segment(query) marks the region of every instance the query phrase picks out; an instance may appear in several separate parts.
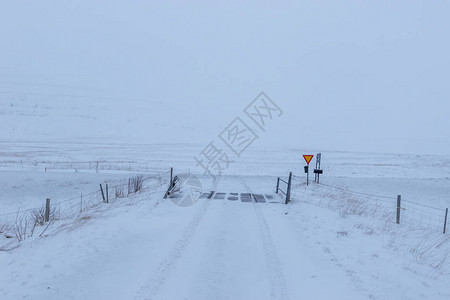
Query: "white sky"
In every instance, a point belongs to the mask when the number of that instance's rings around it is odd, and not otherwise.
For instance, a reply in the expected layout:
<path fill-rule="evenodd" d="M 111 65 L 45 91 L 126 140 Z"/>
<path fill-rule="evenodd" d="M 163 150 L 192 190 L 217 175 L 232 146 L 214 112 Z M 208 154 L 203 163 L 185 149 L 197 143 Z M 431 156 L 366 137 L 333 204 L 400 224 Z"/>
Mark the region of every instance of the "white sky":
<path fill-rule="evenodd" d="M 66 86 L 80 89 L 77 93 L 101 92 L 103 96 L 132 100 L 143 99 L 151 110 L 159 110 L 158 104 L 176 107 L 177 113 L 167 115 L 167 122 L 179 124 L 180 128 L 191 127 L 204 128 L 208 135 L 195 142 L 206 143 L 215 137 L 209 132 L 220 132 L 260 91 L 264 91 L 286 112 L 259 141 L 260 145 L 267 144 L 329 150 L 450 154 L 450 121 L 448 117 L 450 94 L 450 58 L 449 19 L 450 1 L 268 1 L 243 4 L 239 1 L 205 2 L 170 1 L 2 1 L 0 12 L 0 91 L 7 89 L 20 92 L 21 84 L 33 85 L 37 88 Z M 189 139 L 189 134 L 171 137 L 184 142 Z M 179 111 L 186 112 L 186 116 L 180 117 Z"/>

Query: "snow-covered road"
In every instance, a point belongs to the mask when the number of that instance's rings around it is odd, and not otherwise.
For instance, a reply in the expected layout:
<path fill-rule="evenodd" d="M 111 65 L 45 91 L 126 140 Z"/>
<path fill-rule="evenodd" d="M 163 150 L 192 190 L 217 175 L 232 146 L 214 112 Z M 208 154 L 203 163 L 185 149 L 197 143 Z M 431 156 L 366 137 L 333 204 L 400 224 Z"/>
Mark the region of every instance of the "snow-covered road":
<path fill-rule="evenodd" d="M 148 274 L 137 295 L 138 299 L 289 299 L 310 298 L 329 299 L 335 297 L 356 299 L 355 288 L 342 270 L 338 269 L 335 265 L 310 251 L 307 244 L 303 244 L 286 215 L 279 213 L 280 204 L 265 204 L 223 200 L 203 200 L 193 207 L 192 217 L 177 224 L 178 231 L 172 235 L 178 237 L 163 259 Z M 218 184 L 217 189 L 221 190 L 234 184 L 241 192 L 253 192 L 246 183 L 244 177 L 235 177 Z"/>
<path fill-rule="evenodd" d="M 301 232 L 284 211 L 284 205 L 277 203 L 247 203 L 239 201 L 201 199 L 191 207 L 181 208 L 168 201 L 157 200 L 139 202 L 133 206 L 126 205 L 116 208 L 113 215 L 108 212 L 88 218 L 85 224 L 23 246 L 10 254 L 10 266 L 20 264 L 22 268 L 11 268 L 12 273 L 3 272 L 1 282 L 8 283 L 0 288 L 0 295 L 5 299 L 27 298 L 34 299 L 288 299 L 302 299 L 359 298 L 355 287 L 344 271 L 315 251 L 316 247 L 303 241 Z M 228 176 L 218 184 L 217 189 L 229 192 L 255 192 L 243 177 Z M 257 185 L 265 192 L 269 191 L 268 178 Z"/>

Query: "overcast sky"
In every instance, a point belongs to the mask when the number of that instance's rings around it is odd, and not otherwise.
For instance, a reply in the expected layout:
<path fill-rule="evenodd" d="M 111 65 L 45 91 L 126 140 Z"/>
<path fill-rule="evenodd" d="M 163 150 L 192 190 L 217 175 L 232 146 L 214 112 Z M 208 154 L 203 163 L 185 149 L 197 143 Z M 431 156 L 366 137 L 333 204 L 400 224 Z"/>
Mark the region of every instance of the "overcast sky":
<path fill-rule="evenodd" d="M 87 94 L 98 91 L 105 97 L 114 97 L 130 101 L 148 101 L 149 109 L 158 110 L 158 104 L 186 112 L 186 116 L 168 115 L 168 122 L 176 122 L 182 128 L 200 125 L 219 131 L 230 122 L 263 90 L 283 109 L 284 113 L 260 139 L 260 146 L 268 144 L 316 149 L 353 151 L 450 154 L 450 38 L 450 1 L 272 1 L 256 2 L 228 1 L 203 3 L 186 1 L 0 1 L 0 88 L 20 92 L 20 84 L 38 87 L 56 87 L 69 86 Z M 206 142 L 214 138 L 209 135 L 197 142 Z M 185 142 L 188 136 L 180 135 L 180 141 Z"/>

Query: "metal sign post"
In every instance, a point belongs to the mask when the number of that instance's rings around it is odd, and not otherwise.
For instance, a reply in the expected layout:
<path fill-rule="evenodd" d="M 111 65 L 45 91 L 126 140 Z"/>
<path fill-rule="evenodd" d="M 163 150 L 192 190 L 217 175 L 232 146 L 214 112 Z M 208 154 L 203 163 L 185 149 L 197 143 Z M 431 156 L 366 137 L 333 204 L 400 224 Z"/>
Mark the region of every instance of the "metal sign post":
<path fill-rule="evenodd" d="M 319 183 L 319 178 L 320 174 L 323 174 L 323 169 L 322 171 L 320 167 L 321 163 L 321 153 L 318 153 L 316 157 L 316 168 L 314 169 L 315 177 L 315 182 L 318 183 Z"/>
<path fill-rule="evenodd" d="M 315 170 L 320 169 L 321 155 L 321 153 L 318 153 L 316 156 L 316 165 Z M 318 182 L 319 178 L 319 176 L 317 172 L 313 172 L 315 173 L 315 182 Z"/>
<path fill-rule="evenodd" d="M 323 174 L 323 170 L 319 169 L 314 169 L 314 174 L 315 172 L 316 176 L 317 181 L 315 182 L 319 183 L 319 175 L 322 174 Z"/>
<path fill-rule="evenodd" d="M 308 165 L 304 167 L 305 173 L 307 173 L 307 185 L 309 185 L 309 164 L 314 156 L 315 155 L 303 155 L 303 157 L 305 160 L 307 164 Z"/>
<path fill-rule="evenodd" d="M 307 185 L 309 185 L 309 165 L 305 166 L 304 167 L 304 171 L 307 175 Z"/>

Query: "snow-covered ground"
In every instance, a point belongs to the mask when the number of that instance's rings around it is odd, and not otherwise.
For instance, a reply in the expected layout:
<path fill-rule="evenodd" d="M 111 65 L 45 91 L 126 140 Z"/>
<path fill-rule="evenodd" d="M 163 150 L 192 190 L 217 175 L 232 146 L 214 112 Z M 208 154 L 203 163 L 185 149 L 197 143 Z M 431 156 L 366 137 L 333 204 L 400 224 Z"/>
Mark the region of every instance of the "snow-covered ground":
<path fill-rule="evenodd" d="M 20 242 L 2 237 L 3 249 L 0 253 L 0 294 L 2 299 L 246 299 L 389 299 L 396 298 L 419 299 L 447 299 L 450 295 L 448 284 L 450 270 L 448 234 L 442 234 L 444 217 L 441 210 L 449 206 L 447 196 L 450 192 L 449 157 L 335 152 L 323 152 L 322 157 L 323 174 L 319 184 L 311 183 L 307 187 L 301 154 L 316 153 L 311 150 L 257 148 L 248 150 L 220 179 L 216 185 L 196 167 L 193 158 L 202 148 L 194 145 L 131 145 L 64 143 L 5 143 L 0 161 L 2 181 L 2 213 L 39 206 L 48 196 L 56 201 L 74 197 L 74 214 L 56 221 L 50 227 L 38 226 L 33 236 Z M 225 199 L 201 199 L 190 207 L 178 207 L 169 199 L 162 199 L 167 187 L 170 167 L 175 167 L 175 174 L 186 173 L 196 174 L 205 192 L 214 191 L 226 193 Z M 134 174 L 155 175 L 147 181 L 143 191 L 105 204 L 100 201 L 98 183 L 121 183 Z M 293 172 L 292 202 L 285 206 L 283 196 L 274 193 L 278 175 L 286 180 L 289 171 Z M 231 193 L 250 193 L 267 195 L 264 203 L 227 200 Z M 79 194 L 95 192 L 97 204 L 78 212 Z M 399 193 L 405 201 L 400 225 L 395 224 L 396 198 Z M 96 161 L 102 162 L 97 169 Z"/>
<path fill-rule="evenodd" d="M 216 1 L 209 3 L 186 1 L 41 1 L 4 1 L 0 14 L 1 42 L 0 61 L 0 299 L 426 299 L 450 299 L 449 233 L 443 234 L 446 208 L 450 207 L 449 104 L 448 70 L 450 46 L 447 37 L 449 3 L 395 2 L 306 2 Z M 186 185 L 175 198 L 165 199 L 170 170 L 199 180 L 204 195 L 216 191 L 211 199 L 202 198 L 192 205 L 185 205 Z M 221 149 L 215 155 L 229 154 L 230 163 L 217 182 L 206 176 L 194 158 L 213 144 Z M 306 185 L 302 155 L 321 152 L 323 173 L 319 183 Z M 285 205 L 283 195 L 274 193 L 278 176 L 285 180 L 293 172 L 291 202 Z M 240 154 L 226 147 L 232 134 L 247 149 Z M 144 180 L 141 191 L 132 192 L 129 179 Z M 50 222 L 43 222 L 44 203 L 50 198 Z M 400 224 L 396 224 L 397 198 L 401 194 Z M 99 189 L 109 187 L 106 204 Z M 238 119 L 245 127 L 228 126 Z M 252 102 L 263 91 L 268 94 L 258 101 Z M 237 137 L 236 129 L 249 135 Z"/>

